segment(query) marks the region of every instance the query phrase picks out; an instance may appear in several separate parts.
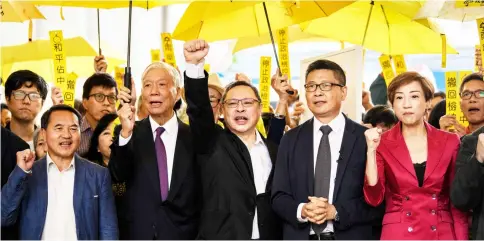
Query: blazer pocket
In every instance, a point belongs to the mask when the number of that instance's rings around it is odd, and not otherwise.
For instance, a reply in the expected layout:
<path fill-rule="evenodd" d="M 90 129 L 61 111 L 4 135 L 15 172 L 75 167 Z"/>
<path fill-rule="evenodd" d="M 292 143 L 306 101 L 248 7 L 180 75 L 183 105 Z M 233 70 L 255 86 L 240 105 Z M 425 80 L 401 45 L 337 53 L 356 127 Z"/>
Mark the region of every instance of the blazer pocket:
<path fill-rule="evenodd" d="M 397 223 L 401 223 L 401 213 L 399 212 L 392 212 L 390 213 L 386 213 L 384 216 L 382 223 L 383 225 Z"/>
<path fill-rule="evenodd" d="M 454 223 L 451 213 L 447 211 L 440 211 L 439 213 L 439 217 L 441 222 L 452 223 Z"/>

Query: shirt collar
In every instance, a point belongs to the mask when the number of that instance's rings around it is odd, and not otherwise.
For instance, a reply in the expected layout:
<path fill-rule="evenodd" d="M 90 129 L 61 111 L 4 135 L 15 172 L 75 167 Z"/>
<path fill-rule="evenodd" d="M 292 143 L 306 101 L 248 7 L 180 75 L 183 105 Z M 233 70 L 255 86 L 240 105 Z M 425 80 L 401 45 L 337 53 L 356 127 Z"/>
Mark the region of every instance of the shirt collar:
<path fill-rule="evenodd" d="M 53 166 L 58 169 L 57 165 L 54 163 L 49 154 L 48 152 L 46 157 L 47 163 L 47 170 L 49 170 L 51 166 Z M 70 169 L 71 168 L 75 169 L 75 158 L 73 157 L 69 166 L 66 170 Z"/>
<path fill-rule="evenodd" d="M 265 144 L 262 138 L 260 133 L 258 132 L 260 131 L 256 131 L 256 140 L 254 144 L 255 145 L 261 144 Z"/>
<path fill-rule="evenodd" d="M 345 118 L 341 112 L 340 112 L 336 117 L 327 124 L 328 125 L 331 127 L 333 133 L 334 132 L 339 132 L 343 130 L 344 129 L 345 121 L 346 121 Z M 314 116 L 314 123 L 313 125 L 314 129 L 313 129 L 315 134 L 316 133 L 320 132 L 320 127 L 324 125 L 325 125 L 316 118 Z"/>
<path fill-rule="evenodd" d="M 84 116 L 81 120 L 81 132 L 85 132 L 86 130 L 90 130 L 91 128 L 91 127 L 88 121 L 87 120 L 86 116 Z"/>
<path fill-rule="evenodd" d="M 177 133 L 178 129 L 178 122 L 177 117 L 175 113 L 174 112 L 172 118 L 165 123 L 162 127 L 164 128 L 166 133 L 170 135 L 174 133 Z M 153 133 L 156 132 L 156 129 L 161 126 L 150 116 L 149 115 L 149 119 Z"/>

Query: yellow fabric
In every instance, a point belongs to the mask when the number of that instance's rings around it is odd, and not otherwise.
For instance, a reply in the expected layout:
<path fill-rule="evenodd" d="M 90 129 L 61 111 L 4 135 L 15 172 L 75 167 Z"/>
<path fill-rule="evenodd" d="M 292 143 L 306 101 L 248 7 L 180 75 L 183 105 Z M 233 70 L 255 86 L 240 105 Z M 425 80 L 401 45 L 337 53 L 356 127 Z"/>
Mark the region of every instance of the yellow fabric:
<path fill-rule="evenodd" d="M 246 49 L 266 44 L 271 44 L 271 40 L 269 34 L 270 33 L 266 33 L 261 36 L 251 36 L 238 38 L 233 50 L 233 53 Z M 334 41 L 329 39 L 316 35 L 308 33 L 302 32 L 300 27 L 297 25 L 293 25 L 288 28 L 288 42 L 290 43 L 298 41 L 308 41 L 321 42 Z"/>
<path fill-rule="evenodd" d="M 260 1 L 238 1 L 222 2 L 218 1 L 204 2 L 195 1 L 190 4 L 178 24 L 173 34 L 173 38 L 180 40 L 204 39 L 208 41 L 213 41 L 237 38 L 248 36 L 261 36 L 269 32 L 262 2 Z M 266 4 L 270 23 L 273 31 L 278 29 L 329 15 L 352 3 L 354 1 L 301 1 L 297 3 L 286 1 L 268 1 Z"/>
<path fill-rule="evenodd" d="M 5 0 L 1 0 L 1 4 L 2 8 L 1 10 L 2 14 L 0 14 L 0 22 L 23 22 L 32 19 L 45 19 L 41 12 L 31 3 L 23 1 Z"/>
<path fill-rule="evenodd" d="M 37 40 L 23 44 L 12 46 L 4 46 L 0 48 L 1 58 L 2 78 L 6 79 L 11 72 L 22 69 L 28 69 L 37 73 L 49 82 L 54 79 L 54 73 L 51 47 L 49 40 Z M 94 69 L 93 64 L 94 58 L 97 54 L 96 50 L 84 39 L 79 36 L 74 38 L 68 38 L 64 39 L 64 47 L 66 51 L 67 65 L 67 73 L 74 72 L 80 77 L 88 77 L 94 73 Z M 106 57 L 108 62 L 108 73 L 112 72 L 114 67 L 125 63 L 124 58 L 116 54 L 114 50 L 110 49 L 107 44 L 103 46 L 103 53 Z"/>
<path fill-rule="evenodd" d="M 117 0 L 113 1 L 113 0 L 104 1 L 86 0 L 82 1 L 78 0 L 37 0 L 31 1 L 27 1 L 36 5 L 43 6 L 55 6 L 72 7 L 95 8 L 107 9 L 118 8 L 129 8 L 129 1 L 125 0 Z M 172 0 L 171 1 L 165 0 L 133 0 L 133 7 L 136 7 L 148 9 L 156 7 L 169 5 L 171 4 L 180 3 L 180 1 Z"/>
<path fill-rule="evenodd" d="M 306 22 L 300 25 L 304 32 L 323 36 L 337 40 L 348 42 L 359 45 L 363 45 L 366 48 L 391 55 L 408 54 L 442 53 L 440 34 L 417 22 L 406 16 L 398 11 L 393 10 L 400 4 L 406 3 L 403 1 L 397 1 L 393 2 L 387 1 L 375 2 L 371 15 L 365 40 L 363 44 L 367 22 L 371 7 L 370 1 L 358 1 L 328 17 Z M 447 45 L 447 53 L 457 53 L 451 46 Z"/>

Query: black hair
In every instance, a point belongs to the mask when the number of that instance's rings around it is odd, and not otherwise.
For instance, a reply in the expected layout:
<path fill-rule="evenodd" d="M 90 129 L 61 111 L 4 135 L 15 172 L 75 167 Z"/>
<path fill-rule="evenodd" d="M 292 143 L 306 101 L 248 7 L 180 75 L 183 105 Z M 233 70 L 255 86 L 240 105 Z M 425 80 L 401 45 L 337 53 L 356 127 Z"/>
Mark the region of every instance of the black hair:
<path fill-rule="evenodd" d="M 73 113 L 77 117 L 79 122 L 79 127 L 81 124 L 81 116 L 79 112 L 71 106 L 63 104 L 58 104 L 60 105 L 55 105 L 50 108 L 45 112 L 44 113 L 41 118 L 41 128 L 46 130 L 49 123 L 50 118 L 52 114 L 53 113 L 57 111 L 68 111 Z"/>
<path fill-rule="evenodd" d="M 446 96 L 445 92 L 440 91 L 435 93 L 434 94 L 433 98 L 439 97 L 443 99 L 447 98 L 446 97 Z"/>
<path fill-rule="evenodd" d="M 306 71 L 305 78 L 307 79 L 308 75 L 312 72 L 318 70 L 329 70 L 333 71 L 335 77 L 339 82 L 341 85 L 346 86 L 346 78 L 344 70 L 336 63 L 332 61 L 324 59 L 320 59 L 322 60 L 317 60 L 311 63 L 308 67 Z"/>
<path fill-rule="evenodd" d="M 259 102 L 261 102 L 261 98 L 258 91 L 256 87 L 249 83 L 244 81 L 235 81 L 230 83 L 226 86 L 220 102 L 223 103 L 225 100 L 228 92 L 232 89 L 238 86 L 246 86 L 251 88 L 256 96 L 256 97 Z"/>
<path fill-rule="evenodd" d="M 182 104 L 182 99 L 179 99 L 179 100 L 175 102 L 173 109 L 175 111 L 177 111 L 181 108 Z"/>
<path fill-rule="evenodd" d="M 429 124 L 438 129 L 440 129 L 440 124 L 439 122 L 441 117 L 445 115 L 446 113 L 446 99 L 443 99 L 443 100 L 436 104 L 433 108 L 429 115 L 428 122 Z"/>
<path fill-rule="evenodd" d="M 48 87 L 46 81 L 39 75 L 29 70 L 18 70 L 9 75 L 6 81 L 5 86 L 5 96 L 8 101 L 13 91 L 20 89 L 22 86 L 31 87 L 33 86 L 37 88 L 42 99 L 45 101 L 48 91 Z"/>
<path fill-rule="evenodd" d="M 466 76 L 463 80 L 460 86 L 460 91 L 459 89 L 460 94 L 463 90 L 465 84 L 470 81 L 475 80 L 484 81 L 483 75 L 479 73 L 473 73 L 471 74 Z"/>
<path fill-rule="evenodd" d="M 89 99 L 89 94 L 90 96 L 91 91 L 94 87 L 101 86 L 105 88 L 113 88 L 113 86 L 116 90 L 116 95 L 118 94 L 117 85 L 117 84 L 114 78 L 110 75 L 106 73 L 96 73 L 92 75 L 85 81 L 85 82 L 83 86 L 83 91 L 82 98 L 85 99 Z"/>
<path fill-rule="evenodd" d="M 110 113 L 103 116 L 99 121 L 95 129 L 94 130 L 90 140 L 90 144 L 88 152 L 85 154 L 84 158 L 85 158 L 102 166 L 104 166 L 102 154 L 98 151 L 99 139 L 99 137 L 104 130 L 118 117 L 118 115 L 114 113 Z"/>
<path fill-rule="evenodd" d="M 398 120 L 395 114 L 391 108 L 385 105 L 376 105 L 368 111 L 365 115 L 363 119 L 363 123 L 367 124 L 371 124 L 375 128 L 378 124 L 383 123 L 385 127 L 390 127 L 394 125 L 398 122 Z"/>
<path fill-rule="evenodd" d="M 4 103 L 1 103 L 1 110 L 7 109 L 8 110 L 9 110 L 8 106 Z"/>

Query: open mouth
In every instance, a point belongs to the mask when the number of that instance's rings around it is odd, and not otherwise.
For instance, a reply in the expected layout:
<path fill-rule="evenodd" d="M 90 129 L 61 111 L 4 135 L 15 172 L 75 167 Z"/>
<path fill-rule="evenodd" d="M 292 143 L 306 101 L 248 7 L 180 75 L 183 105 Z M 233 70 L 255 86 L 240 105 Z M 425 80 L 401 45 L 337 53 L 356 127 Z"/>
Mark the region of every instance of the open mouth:
<path fill-rule="evenodd" d="M 60 146 L 64 148 L 68 148 L 71 147 L 72 143 L 72 141 L 62 141 L 64 142 L 60 142 Z"/>
<path fill-rule="evenodd" d="M 468 112 L 471 113 L 476 113 L 480 111 L 480 109 L 478 108 L 469 108 Z"/>
<path fill-rule="evenodd" d="M 242 125 L 246 124 L 248 122 L 248 118 L 244 116 L 238 116 L 234 118 L 236 119 L 235 120 L 237 124 Z"/>
<path fill-rule="evenodd" d="M 162 103 L 161 101 L 150 101 L 151 108 L 152 107 L 161 107 Z"/>

